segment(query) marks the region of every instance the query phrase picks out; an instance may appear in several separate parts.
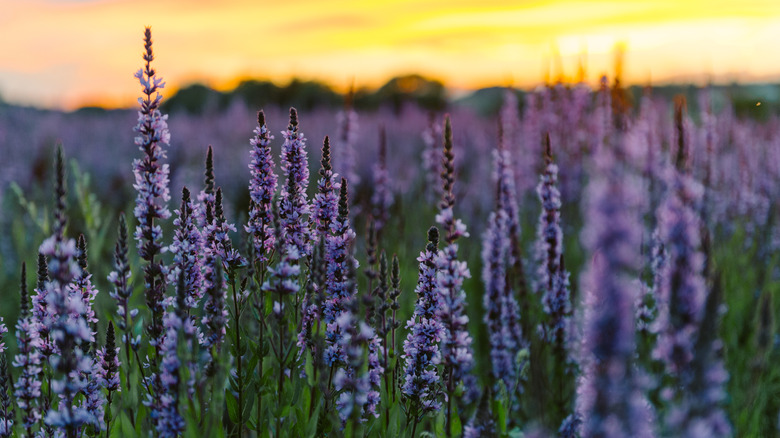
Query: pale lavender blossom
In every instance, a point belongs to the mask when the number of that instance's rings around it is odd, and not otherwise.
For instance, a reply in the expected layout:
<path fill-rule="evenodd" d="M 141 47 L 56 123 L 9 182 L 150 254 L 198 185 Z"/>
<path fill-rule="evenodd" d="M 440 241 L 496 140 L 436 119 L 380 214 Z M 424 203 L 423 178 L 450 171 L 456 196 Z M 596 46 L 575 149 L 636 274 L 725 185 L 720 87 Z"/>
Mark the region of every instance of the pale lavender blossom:
<path fill-rule="evenodd" d="M 41 395 L 42 354 L 38 351 L 41 345 L 38 333 L 37 322 L 30 312 L 26 280 L 26 266 L 23 262 L 22 267 L 20 294 L 20 312 L 16 327 L 16 337 L 18 351 L 11 366 L 22 369 L 14 385 L 15 389 L 14 394 L 19 408 L 22 412 L 22 423 L 26 429 L 30 430 L 38 421 L 41 417 L 40 410 L 36 408 L 38 404 L 38 399 Z"/>
<path fill-rule="evenodd" d="M 310 205 L 307 199 L 307 191 L 309 176 L 307 154 L 304 135 L 299 132 L 297 110 L 290 108 L 290 122 L 287 130 L 282 132 L 284 139 L 281 157 L 281 167 L 286 179 L 286 184 L 282 187 L 279 202 L 279 217 L 283 232 L 284 246 L 295 248 L 297 254 L 301 257 L 310 256 L 311 246 L 311 238 L 309 226 Z"/>
<path fill-rule="evenodd" d="M 181 382 L 181 370 L 183 365 L 178 353 L 179 341 L 183 338 L 182 334 L 183 326 L 187 321 L 183 319 L 184 313 L 178 309 L 178 304 L 187 304 L 183 299 L 176 305 L 169 306 L 164 317 L 165 335 L 161 348 L 160 383 L 162 392 L 154 396 L 158 398 L 155 409 L 151 414 L 156 425 L 156 430 L 160 437 L 171 438 L 181 436 L 186 426 L 184 419 L 179 411 L 179 398 Z M 185 274 L 180 272 L 179 277 L 177 294 L 186 297 Z"/>
<path fill-rule="evenodd" d="M 341 392 L 337 401 L 336 406 L 343 424 L 352 419 L 359 419 L 363 421 L 369 415 L 377 417 L 376 407 L 379 401 L 379 394 L 372 386 L 378 387 L 379 378 L 384 370 L 378 364 L 378 353 L 379 345 L 378 340 L 372 328 L 362 321 L 357 321 L 353 309 L 355 300 L 353 296 L 345 306 L 345 310 L 340 314 L 335 322 L 341 335 L 338 341 L 344 356 L 344 365 L 339 368 L 334 377 L 334 387 Z M 369 365 L 365 361 L 366 350 L 369 350 L 369 362 L 373 360 L 378 368 L 372 373 Z"/>
<path fill-rule="evenodd" d="M 162 115 L 159 108 L 162 97 L 158 91 L 166 86 L 151 65 L 153 59 L 151 29 L 147 26 L 144 37 L 145 51 L 143 55 L 145 67 L 137 71 L 135 76 L 143 87 L 144 98 L 138 98 L 141 108 L 138 114 L 138 122 L 134 130 L 139 134 L 135 139 L 135 143 L 143 153 L 143 158 L 134 160 L 133 164 L 135 179 L 134 187 L 138 192 L 134 214 L 138 221 L 135 236 L 141 258 L 145 261 L 144 272 L 146 303 L 152 315 L 148 328 L 151 344 L 156 346 L 162 335 L 163 300 L 165 288 L 164 268 L 161 261 L 154 259 L 163 252 L 162 239 L 162 228 L 155 221 L 170 218 L 170 212 L 166 206 L 170 199 L 169 186 L 169 166 L 159 162 L 167 157 L 163 146 L 170 144 L 170 135 L 167 124 L 167 115 Z"/>
<path fill-rule="evenodd" d="M 466 297 L 462 282 L 471 276 L 466 263 L 457 259 L 458 244 L 454 242 L 460 237 L 468 235 L 465 225 L 453 216 L 453 209 L 455 198 L 453 193 L 454 175 L 454 161 L 451 123 L 448 115 L 445 119 L 444 136 L 444 170 L 442 174 L 444 191 L 440 212 L 436 217 L 437 223 L 441 224 L 445 232 L 446 247 L 437 253 L 435 262 L 437 270 L 436 286 L 440 301 L 438 317 L 444 327 L 441 348 L 443 366 L 447 373 L 446 389 L 451 396 L 459 383 L 473 367 L 472 339 L 467 330 L 468 317 L 465 313 Z"/>
<path fill-rule="evenodd" d="M 705 280 L 703 275 L 704 257 L 700 250 L 700 220 L 694 206 L 699 202 L 702 192 L 701 186 L 688 175 L 669 169 L 672 173 L 670 186 L 671 192 L 659 208 L 658 215 L 659 236 L 665 247 L 667 255 L 659 296 L 658 332 L 659 336 L 653 353 L 654 357 L 663 361 L 668 372 L 679 378 L 692 361 L 694 344 L 699 322 L 701 318 L 706 294 Z"/>
<path fill-rule="evenodd" d="M 404 377 L 401 392 L 412 406 L 413 415 L 423 415 L 441 409 L 441 379 L 438 369 L 441 360 L 440 345 L 443 335 L 443 326 L 438 319 L 439 303 L 440 299 L 437 292 L 436 278 L 437 274 L 436 261 L 439 235 L 437 227 L 431 227 L 428 232 L 428 244 L 417 259 L 419 263 L 418 281 L 415 291 L 417 298 L 414 313 L 405 326 L 410 331 L 403 345 Z"/>
<path fill-rule="evenodd" d="M 249 165 L 251 176 L 249 188 L 250 192 L 251 204 L 249 215 L 249 221 L 244 229 L 253 236 L 256 259 L 262 263 L 266 263 L 274 246 L 272 205 L 277 186 L 277 177 L 274 171 L 274 164 L 270 144 L 273 137 L 266 125 L 264 111 L 258 111 L 258 125 L 254 131 L 255 135 L 250 141 L 251 149 L 250 153 L 251 161 Z"/>
<path fill-rule="evenodd" d="M 312 220 L 313 222 L 315 241 L 325 240 L 330 233 L 332 223 L 336 222 L 338 215 L 338 208 L 340 184 L 338 174 L 333 172 L 330 159 L 331 155 L 330 138 L 326 136 L 323 142 L 320 174 L 320 178 L 318 182 L 318 192 L 314 197 L 312 204 Z"/>
<path fill-rule="evenodd" d="M 506 212 L 500 208 L 491 213 L 488 222 L 488 227 L 483 238 L 482 251 L 483 268 L 482 277 L 485 288 L 483 299 L 483 305 L 485 310 L 484 321 L 487 327 L 488 336 L 491 348 L 490 355 L 493 376 L 496 380 L 503 379 L 509 389 L 513 386 L 515 372 L 514 361 L 518 347 L 515 343 L 511 330 L 506 325 L 507 321 L 502 317 L 506 313 L 505 302 L 509 286 L 506 281 L 508 255 L 509 249 L 508 228 Z"/>
<path fill-rule="evenodd" d="M 226 270 L 232 270 L 246 265 L 246 261 L 233 246 L 229 234 L 231 232 L 236 232 L 236 228 L 234 224 L 228 223 L 224 215 L 223 204 L 223 193 L 221 188 L 218 188 L 214 199 L 212 221 L 206 224 L 203 231 L 206 246 L 205 253 L 209 256 L 222 260 Z M 208 213 L 210 205 L 206 207 Z"/>
<path fill-rule="evenodd" d="M 88 423 L 97 425 L 97 419 L 83 406 L 78 406 L 74 403 L 78 394 L 86 389 L 86 381 L 82 378 L 83 374 L 91 373 L 92 362 L 89 356 L 84 354 L 82 346 L 88 346 L 94 338 L 85 318 L 85 308 L 81 295 L 72 294 L 68 285 L 82 274 L 76 260 L 78 253 L 74 239 L 65 239 L 64 232 L 67 221 L 65 214 L 65 180 L 63 151 L 61 145 L 57 149 L 55 169 L 56 173 L 55 196 L 56 201 L 54 233 L 41 244 L 40 253 L 49 257 L 50 279 L 45 285 L 48 308 L 45 319 L 40 322 L 48 327 L 49 335 L 56 348 L 56 352 L 49 360 L 57 376 L 51 383 L 53 392 L 59 395 L 60 400 L 57 407 L 52 407 L 44 419 L 49 426 L 64 428 L 68 435 L 74 435 L 79 428 Z"/>
<path fill-rule="evenodd" d="M 37 282 L 34 290 L 35 294 L 32 298 L 32 321 L 34 321 L 34 328 L 36 329 L 40 344 L 38 349 L 46 361 L 56 348 L 49 335 L 49 325 L 42 322 L 50 320 L 49 313 L 49 302 L 48 291 L 45 285 L 49 281 L 48 272 L 48 264 L 46 256 L 39 252 L 37 260 Z"/>
<path fill-rule="evenodd" d="M 206 350 L 213 350 L 212 355 L 216 354 L 220 350 L 226 334 L 226 325 L 228 313 L 226 306 L 226 290 L 222 273 L 222 264 L 216 259 L 212 257 L 207 257 L 205 266 L 209 267 L 206 277 L 207 287 L 203 300 L 203 312 L 200 345 Z"/>
<path fill-rule="evenodd" d="M 326 347 L 324 359 L 327 365 L 343 364 L 346 360 L 340 339 L 342 335 L 337 319 L 345 311 L 347 302 L 356 294 L 354 281 L 349 278 L 350 270 L 356 268 L 357 263 L 352 254 L 352 248 L 356 236 L 350 225 L 348 204 L 347 181 L 342 178 L 340 189 L 339 208 L 339 214 L 336 220 L 331 225 L 331 232 L 325 243 L 325 261 L 326 265 L 325 298 L 322 313 L 323 320 L 326 324 Z"/>
<path fill-rule="evenodd" d="M 203 237 L 197 225 L 195 216 L 198 206 L 190 199 L 190 192 L 185 186 L 182 191 L 182 201 L 180 209 L 174 211 L 178 217 L 173 221 L 177 229 L 174 234 L 173 241 L 168 250 L 173 254 L 173 262 L 169 269 L 168 284 L 176 284 L 180 273 L 184 273 L 185 304 L 188 310 L 196 308 L 202 298 L 205 291 L 203 273 L 203 262 L 202 255 L 205 249 Z"/>
<path fill-rule="evenodd" d="M 584 335 L 580 357 L 580 366 L 583 371 L 577 390 L 577 413 L 582 420 L 581 436 L 625 437 L 653 437 L 653 419 L 649 405 L 641 390 L 633 362 L 635 355 L 634 298 L 633 281 L 640 266 L 641 258 L 639 253 L 643 231 L 639 216 L 643 196 L 636 183 L 627 176 L 611 150 L 602 147 L 596 154 L 592 176 L 586 190 L 584 209 L 585 224 L 581 236 L 582 243 L 591 257 L 581 281 L 585 294 Z"/>
<path fill-rule="evenodd" d="M 88 324 L 93 324 L 99 322 L 93 307 L 98 291 L 94 286 L 91 280 L 91 273 L 88 272 L 87 249 L 85 237 L 82 233 L 77 240 L 78 262 L 81 271 L 79 276 L 76 277 L 71 285 L 71 294 L 80 295 L 84 306 L 85 311 L 84 316 Z"/>
<path fill-rule="evenodd" d="M 114 252 L 114 270 L 110 272 L 107 278 L 109 282 L 113 284 L 114 290 L 108 293 L 117 302 L 117 325 L 123 333 L 123 340 L 128 347 L 129 345 L 128 333 L 129 329 L 129 317 L 132 317 L 129 307 L 129 301 L 132 295 L 132 288 L 129 283 L 131 274 L 128 259 L 128 248 L 127 244 L 128 236 L 126 220 L 123 212 L 119 217 L 118 236 Z M 129 356 L 129 347 L 127 353 Z"/>
<path fill-rule="evenodd" d="M 544 338 L 553 343 L 561 356 L 565 350 L 565 343 L 569 334 L 569 323 L 571 311 L 571 306 L 569 294 L 569 274 L 563 266 L 563 233 L 560 223 L 561 196 L 558 187 L 558 168 L 553 159 L 550 147 L 549 134 L 546 138 L 545 168 L 537 188 L 537 193 L 542 205 L 537 231 L 536 256 L 538 267 L 537 273 L 538 287 L 543 293 L 542 302 L 548 318 L 544 325 Z M 563 356 L 557 360 L 566 360 Z"/>

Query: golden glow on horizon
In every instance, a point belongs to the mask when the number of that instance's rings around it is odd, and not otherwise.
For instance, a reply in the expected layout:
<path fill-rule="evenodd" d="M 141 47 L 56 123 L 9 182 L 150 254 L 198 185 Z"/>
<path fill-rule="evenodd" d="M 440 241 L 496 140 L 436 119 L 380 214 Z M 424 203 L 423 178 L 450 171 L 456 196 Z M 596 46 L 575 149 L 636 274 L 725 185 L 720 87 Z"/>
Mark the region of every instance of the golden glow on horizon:
<path fill-rule="evenodd" d="M 780 40 L 780 2 L 755 0 L 732 1 L 676 0 L 644 1 L 599 0 L 595 1 L 552 0 L 515 2 L 495 0 L 289 0 L 282 2 L 239 0 L 223 1 L 79 0 L 0 0 L 0 41 L 4 42 L 4 55 L 0 61 L 0 96 L 9 101 L 70 109 L 85 104 L 131 106 L 141 90 L 131 75 L 143 64 L 140 56 L 143 25 L 153 25 L 157 69 L 170 85 L 165 94 L 186 83 L 198 81 L 220 88 L 231 87 L 238 78 L 256 77 L 284 82 L 294 77 L 324 80 L 342 89 L 353 80 L 359 86 L 377 86 L 394 75 L 415 72 L 437 78 L 456 88 L 473 88 L 490 85 L 532 86 L 541 83 L 547 74 L 575 77 L 580 60 L 585 58 L 588 82 L 594 83 L 599 75 L 611 72 L 615 45 L 625 43 L 624 82 L 639 83 L 690 80 L 743 81 L 780 78 L 780 57 L 775 44 Z"/>

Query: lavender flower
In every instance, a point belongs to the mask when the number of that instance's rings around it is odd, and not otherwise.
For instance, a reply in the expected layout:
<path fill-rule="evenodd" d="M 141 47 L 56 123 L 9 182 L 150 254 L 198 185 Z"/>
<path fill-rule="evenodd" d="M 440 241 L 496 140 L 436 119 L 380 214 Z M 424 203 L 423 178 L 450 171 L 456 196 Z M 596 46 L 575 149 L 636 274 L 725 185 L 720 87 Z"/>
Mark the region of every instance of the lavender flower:
<path fill-rule="evenodd" d="M 34 327 L 37 332 L 37 336 L 40 340 L 39 350 L 46 360 L 54 352 L 56 348 L 49 335 L 49 325 L 42 322 L 50 320 L 49 313 L 49 299 L 46 284 L 49 280 L 48 273 L 48 263 L 45 255 L 39 252 L 37 262 L 37 280 L 35 294 L 32 298 L 32 321 L 35 322 Z"/>
<path fill-rule="evenodd" d="M 546 339 L 555 345 L 559 355 L 564 356 L 565 343 L 568 336 L 571 307 L 569 295 L 569 275 L 563 267 L 563 234 L 560 224 L 560 212 L 561 204 L 560 193 L 557 186 L 558 168 L 554 162 L 550 148 L 549 134 L 546 138 L 545 170 L 540 179 L 537 191 L 542 207 L 537 230 L 536 256 L 539 264 L 537 274 L 539 282 L 539 287 L 544 293 L 542 300 L 545 312 L 549 318 L 545 325 L 544 330 Z M 561 361 L 565 361 L 566 357 L 557 357 Z"/>
<path fill-rule="evenodd" d="M 374 187 L 374 191 L 371 198 L 372 212 L 372 216 L 374 220 L 377 233 L 381 235 L 381 231 L 384 227 L 389 217 L 389 210 L 393 202 L 393 194 L 389 185 L 390 181 L 387 166 L 387 142 L 386 133 L 384 127 L 380 127 L 379 140 L 379 149 L 378 158 L 373 168 Z"/>
<path fill-rule="evenodd" d="M 247 262 L 233 247 L 229 236 L 229 232 L 236 232 L 235 225 L 227 222 L 223 210 L 223 193 L 221 188 L 218 188 L 216 192 L 212 222 L 205 226 L 204 233 L 206 236 L 206 251 L 210 256 L 218 258 L 222 260 L 227 270 L 233 270 L 238 267 L 245 266 Z M 208 212 L 209 206 L 206 207 Z"/>
<path fill-rule="evenodd" d="M 701 186 L 696 183 L 687 175 L 674 172 L 670 186 L 673 191 L 659 208 L 658 215 L 659 236 L 665 244 L 668 255 L 659 297 L 660 310 L 658 318 L 659 336 L 653 356 L 664 362 L 669 373 L 679 378 L 693 358 L 693 347 L 699 322 L 701 318 L 706 292 L 703 274 L 704 257 L 700 250 L 699 218 L 694 208 L 701 196 Z"/>
<path fill-rule="evenodd" d="M 182 362 L 179 356 L 179 342 L 185 343 L 184 335 L 185 325 L 192 325 L 186 317 L 185 309 L 179 306 L 187 306 L 187 282 L 183 270 L 179 275 L 177 283 L 177 303 L 168 307 L 164 316 L 165 334 L 161 350 L 162 358 L 159 378 L 162 390 L 157 405 L 157 410 L 152 413 L 160 437 L 171 438 L 181 436 L 186 426 L 185 422 L 179 411 L 179 397 L 182 378 L 181 374 Z"/>
<path fill-rule="evenodd" d="M 379 402 L 379 392 L 371 387 L 378 387 L 380 377 L 383 371 L 382 367 L 378 363 L 378 355 L 379 343 L 374 331 L 364 322 L 358 322 L 355 317 L 354 308 L 355 300 L 353 296 L 345 305 L 346 309 L 339 315 L 335 323 L 342 335 L 339 339 L 340 348 L 344 353 L 344 367 L 339 369 L 334 378 L 334 386 L 341 392 L 336 404 L 342 423 L 346 423 L 349 419 L 364 418 L 370 415 L 377 417 L 376 407 Z M 368 348 L 369 363 L 365 363 L 365 352 Z"/>
<path fill-rule="evenodd" d="M 409 332 L 403 346 L 405 366 L 404 382 L 400 391 L 411 403 L 415 422 L 419 419 L 415 417 L 440 410 L 441 383 L 437 367 L 441 360 L 439 345 L 443 335 L 443 327 L 437 316 L 440 306 L 436 286 L 436 258 L 439 236 L 437 227 L 431 227 L 428 232 L 428 245 L 418 258 L 419 264 L 418 282 L 415 291 L 417 298 L 414 313 L 406 325 Z"/>
<path fill-rule="evenodd" d="M 485 292 L 483 296 L 483 305 L 486 310 L 484 318 L 491 347 L 491 362 L 494 379 L 503 379 L 507 387 L 511 388 L 514 381 L 515 370 L 514 361 L 518 347 L 515 343 L 511 329 L 505 326 L 507 322 L 501 317 L 506 313 L 505 304 L 508 288 L 506 281 L 506 266 L 509 248 L 509 242 L 507 238 L 507 219 L 505 211 L 500 208 L 491 213 L 488 222 L 488 227 L 484 235 L 482 249 L 483 268 L 482 277 L 485 284 Z"/>
<path fill-rule="evenodd" d="M 173 243 L 168 247 L 173 256 L 173 263 L 168 272 L 168 283 L 176 284 L 180 274 L 184 274 L 185 304 L 188 309 L 193 309 L 202 298 L 204 293 L 203 266 L 202 254 L 205 248 L 202 235 L 196 224 L 195 212 L 198 208 L 190 198 L 190 192 L 185 186 L 182 190 L 182 201 L 180 209 L 175 211 L 178 217 L 174 220 L 174 224 L 177 228 L 173 238 Z"/>
<path fill-rule="evenodd" d="M 348 204 L 347 181 L 342 178 L 340 187 L 339 214 L 336 221 L 331 224 L 331 233 L 326 240 L 326 249 L 325 258 L 326 266 L 325 299 L 323 310 L 323 320 L 326 324 L 326 338 L 327 344 L 324 358 L 326 364 L 331 366 L 345 363 L 346 359 L 340 341 L 342 334 L 336 319 L 345 311 L 346 302 L 355 295 L 354 282 L 349 279 L 348 272 L 355 267 L 357 262 L 351 254 L 351 250 L 355 237 L 354 231 L 350 228 Z"/>
<path fill-rule="evenodd" d="M 694 358 L 682 377 L 683 390 L 678 394 L 679 398 L 673 401 L 667 414 L 666 425 L 671 431 L 682 431 L 682 435 L 692 437 L 725 437 L 732 436 L 731 426 L 721 405 L 727 396 L 724 387 L 728 379 L 728 373 L 724 366 L 722 356 L 722 343 L 717 339 L 718 325 L 722 295 L 722 288 L 719 277 L 716 277 L 714 283 L 707 296 L 704 314 L 694 346 Z"/>
<path fill-rule="evenodd" d="M 54 234 L 43 242 L 39 250 L 44 255 L 49 257 L 51 278 L 45 285 L 48 307 L 47 318 L 40 322 L 47 326 L 57 352 L 51 359 L 52 368 L 59 374 L 59 379 L 52 382 L 52 390 L 61 397 L 57 409 L 51 408 L 44 421 L 51 426 L 64 428 L 68 436 L 75 436 L 79 428 L 86 423 L 97 424 L 97 420 L 82 406 L 73 404 L 78 393 L 86 389 L 86 383 L 81 375 L 91 372 L 91 359 L 83 353 L 82 345 L 87 345 L 93 341 L 93 336 L 84 317 L 85 311 L 82 297 L 72 295 L 68 286 L 73 280 L 81 275 L 80 269 L 75 260 L 78 254 L 75 243 L 72 239 L 66 239 L 64 235 L 67 220 L 65 214 L 65 180 L 63 151 L 61 145 L 57 149 L 55 169 L 56 173 L 55 196 L 56 200 Z"/>
<path fill-rule="evenodd" d="M 70 286 L 72 290 L 71 294 L 80 295 L 84 306 L 84 315 L 88 324 L 93 324 L 98 322 L 93 306 L 94 301 L 98 293 L 91 281 L 91 274 L 88 272 L 87 249 L 85 237 L 82 233 L 77 240 L 78 262 L 81 272 Z"/>
<path fill-rule="evenodd" d="M 129 284 L 130 275 L 131 275 L 128 259 L 128 253 L 127 240 L 128 236 L 125 216 L 122 212 L 119 217 L 118 238 L 115 246 L 114 257 L 114 270 L 109 274 L 107 278 L 114 286 L 114 290 L 108 294 L 117 301 L 118 328 L 123 332 L 123 339 L 127 342 L 128 323 L 129 311 L 129 300 L 132 294 L 132 289 Z"/>
<path fill-rule="evenodd" d="M 249 189 L 252 206 L 249 213 L 249 223 L 245 226 L 246 231 L 253 235 L 254 241 L 255 253 L 259 262 L 266 263 L 274 246 L 272 204 L 277 185 L 277 178 L 274 172 L 274 165 L 270 145 L 274 137 L 270 133 L 266 125 L 264 111 L 258 111 L 258 127 L 254 129 L 255 137 L 249 140 L 252 147 L 250 153 L 251 161 L 249 165 L 251 176 Z"/>
<path fill-rule="evenodd" d="M 12 403 L 9 394 L 9 386 L 10 375 L 7 368 L 7 360 L 5 351 L 0 350 L 0 437 L 9 437 L 13 434 L 14 414 Z M 0 334 L 0 339 L 2 339 L 2 334 Z"/>
<path fill-rule="evenodd" d="M 207 285 L 206 293 L 203 300 L 203 309 L 204 315 L 201 320 L 202 328 L 202 336 L 200 340 L 200 345 L 206 350 L 211 350 L 212 358 L 218 353 L 224 340 L 226 333 L 226 323 L 228 314 L 225 302 L 226 291 L 222 273 L 222 264 L 216 259 L 212 257 L 207 257 L 206 262 L 208 269 L 206 277 Z"/>
<path fill-rule="evenodd" d="M 32 433 L 32 429 L 41 417 L 40 412 L 36 407 L 37 401 L 41 394 L 41 385 L 40 376 L 42 372 L 41 355 L 38 350 L 41 345 L 36 321 L 30 313 L 29 306 L 29 300 L 26 282 L 26 266 L 23 262 L 22 267 L 20 294 L 20 314 L 16 326 L 16 336 L 18 352 L 11 366 L 22 369 L 16 382 L 14 395 L 17 401 L 17 405 L 22 411 L 22 423 L 28 432 L 29 437 Z"/>
<path fill-rule="evenodd" d="M 281 166 L 286 178 L 286 185 L 282 188 L 279 203 L 279 212 L 285 246 L 295 248 L 297 254 L 301 257 L 310 255 L 311 246 L 310 241 L 311 237 L 308 225 L 310 209 L 306 194 L 309 176 L 305 138 L 298 130 L 298 118 L 296 108 L 290 108 L 290 123 L 287 130 L 282 132 L 285 140 L 282 147 Z"/>
<path fill-rule="evenodd" d="M 330 232 L 331 224 L 336 221 L 338 214 L 338 193 L 340 189 L 340 183 L 338 179 L 338 174 L 333 172 L 330 160 L 330 144 L 329 137 L 325 136 L 323 143 L 320 174 L 320 178 L 318 184 L 319 193 L 315 195 L 312 205 L 312 210 L 313 226 L 316 227 L 315 234 L 315 240 L 326 239 Z"/>
<path fill-rule="evenodd" d="M 581 432 L 583 436 L 623 437 L 628 436 L 653 436 L 650 409 L 639 388 L 633 363 L 635 353 L 632 279 L 636 274 L 640 264 L 639 249 L 641 245 L 642 229 L 638 213 L 642 196 L 634 182 L 626 177 L 609 149 L 601 148 L 595 158 L 594 173 L 586 191 L 585 215 L 586 223 L 581 235 L 583 244 L 592 257 L 582 277 L 582 283 L 586 292 L 585 299 L 584 336 L 580 358 L 584 373 L 580 380 L 577 395 L 577 411 L 583 423 Z"/>
<path fill-rule="evenodd" d="M 111 392 L 121 392 L 119 373 L 120 364 L 119 355 L 120 348 L 116 346 L 114 325 L 109 321 L 106 337 L 106 346 L 96 351 L 96 376 L 102 388 L 106 389 L 109 393 L 108 400 L 110 404 L 111 397 Z"/>
<path fill-rule="evenodd" d="M 137 71 L 135 76 L 141 83 L 145 97 L 139 99 L 141 106 L 135 131 L 139 134 L 134 140 L 144 154 L 143 158 L 134 160 L 135 188 L 138 192 L 134 214 L 139 222 L 134 236 L 139 246 L 139 254 L 146 263 L 144 267 L 144 279 L 146 287 L 146 303 L 152 314 L 151 320 L 147 328 L 150 336 L 150 343 L 156 347 L 162 335 L 163 298 L 165 287 L 164 268 L 161 262 L 154 259 L 164 250 L 161 243 L 162 229 L 154 220 L 166 219 L 171 215 L 166 204 L 170 200 L 169 187 L 169 168 L 167 164 L 160 165 L 160 161 L 167 157 L 163 146 L 171 143 L 167 123 L 167 115 L 162 115 L 159 109 L 162 98 L 158 91 L 165 85 L 161 78 L 157 77 L 155 70 L 151 68 L 151 62 L 154 58 L 152 48 L 151 29 L 147 26 L 144 37 L 145 52 L 143 58 L 146 63 L 145 67 Z"/>
<path fill-rule="evenodd" d="M 453 192 L 454 176 L 454 161 L 451 123 L 448 115 L 445 119 L 444 138 L 444 171 L 442 175 L 444 191 L 440 212 L 435 219 L 445 229 L 447 246 L 437 253 L 436 260 L 437 275 L 436 284 L 441 306 L 437 315 L 444 328 L 442 340 L 442 363 L 447 373 L 446 389 L 449 395 L 448 404 L 457 385 L 471 369 L 473 365 L 472 340 L 467 331 L 468 318 L 465 314 L 466 295 L 462 287 L 464 279 L 470 277 L 466 262 L 458 260 L 457 254 L 458 246 L 455 242 L 461 236 L 468 236 L 465 225 L 453 216 L 454 196 Z M 448 416 L 448 430 L 450 425 Z"/>

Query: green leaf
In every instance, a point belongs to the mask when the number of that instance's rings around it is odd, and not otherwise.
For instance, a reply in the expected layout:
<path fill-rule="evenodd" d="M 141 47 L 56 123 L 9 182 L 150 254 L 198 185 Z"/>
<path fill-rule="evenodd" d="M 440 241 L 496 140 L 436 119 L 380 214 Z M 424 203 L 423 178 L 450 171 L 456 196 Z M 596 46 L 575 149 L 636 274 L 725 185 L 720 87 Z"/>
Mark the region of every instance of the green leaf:
<path fill-rule="evenodd" d="M 236 398 L 230 390 L 226 394 L 226 402 L 229 416 L 230 420 L 234 423 L 238 423 L 238 415 L 239 409 L 238 402 Z"/>

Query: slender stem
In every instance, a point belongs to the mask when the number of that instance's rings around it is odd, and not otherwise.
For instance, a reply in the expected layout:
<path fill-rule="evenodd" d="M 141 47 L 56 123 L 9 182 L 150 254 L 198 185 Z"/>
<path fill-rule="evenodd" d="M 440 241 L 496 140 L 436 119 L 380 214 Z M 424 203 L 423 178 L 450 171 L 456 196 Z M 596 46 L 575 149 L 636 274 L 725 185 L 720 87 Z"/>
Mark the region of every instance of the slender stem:
<path fill-rule="evenodd" d="M 452 410 L 452 406 L 453 390 L 451 389 L 453 385 L 453 374 L 451 370 L 448 376 L 448 382 L 447 386 L 448 392 L 447 403 L 446 426 L 446 436 L 451 438 L 452 434 L 451 425 Z"/>
<path fill-rule="evenodd" d="M 414 420 L 414 422 L 412 432 L 412 438 L 414 438 L 416 435 L 416 431 L 419 421 L 419 416 L 418 416 L 415 411 Z"/>
<path fill-rule="evenodd" d="M 106 438 L 109 438 L 111 419 L 111 413 L 112 395 L 112 391 L 110 390 L 108 391 L 107 400 L 107 406 L 105 418 L 106 422 Z"/>
<path fill-rule="evenodd" d="M 277 387 L 279 408 L 281 411 L 282 403 L 282 394 L 284 378 L 284 363 L 286 358 L 283 353 L 284 351 L 284 333 L 286 328 L 284 325 L 284 309 L 282 308 L 283 302 L 283 294 L 280 288 L 279 293 L 279 339 L 279 348 L 278 352 L 279 364 L 279 368 L 278 389 Z M 280 414 L 277 418 L 277 437 L 281 437 L 281 427 L 282 419 Z"/>
<path fill-rule="evenodd" d="M 238 402 L 238 417 L 239 437 L 243 436 L 243 385 L 242 362 L 240 327 L 240 314 L 239 301 L 237 295 L 235 273 L 231 266 L 229 272 L 229 276 L 231 281 L 231 285 L 234 304 L 235 320 L 235 329 L 237 357 L 236 356 L 237 366 Z"/>

